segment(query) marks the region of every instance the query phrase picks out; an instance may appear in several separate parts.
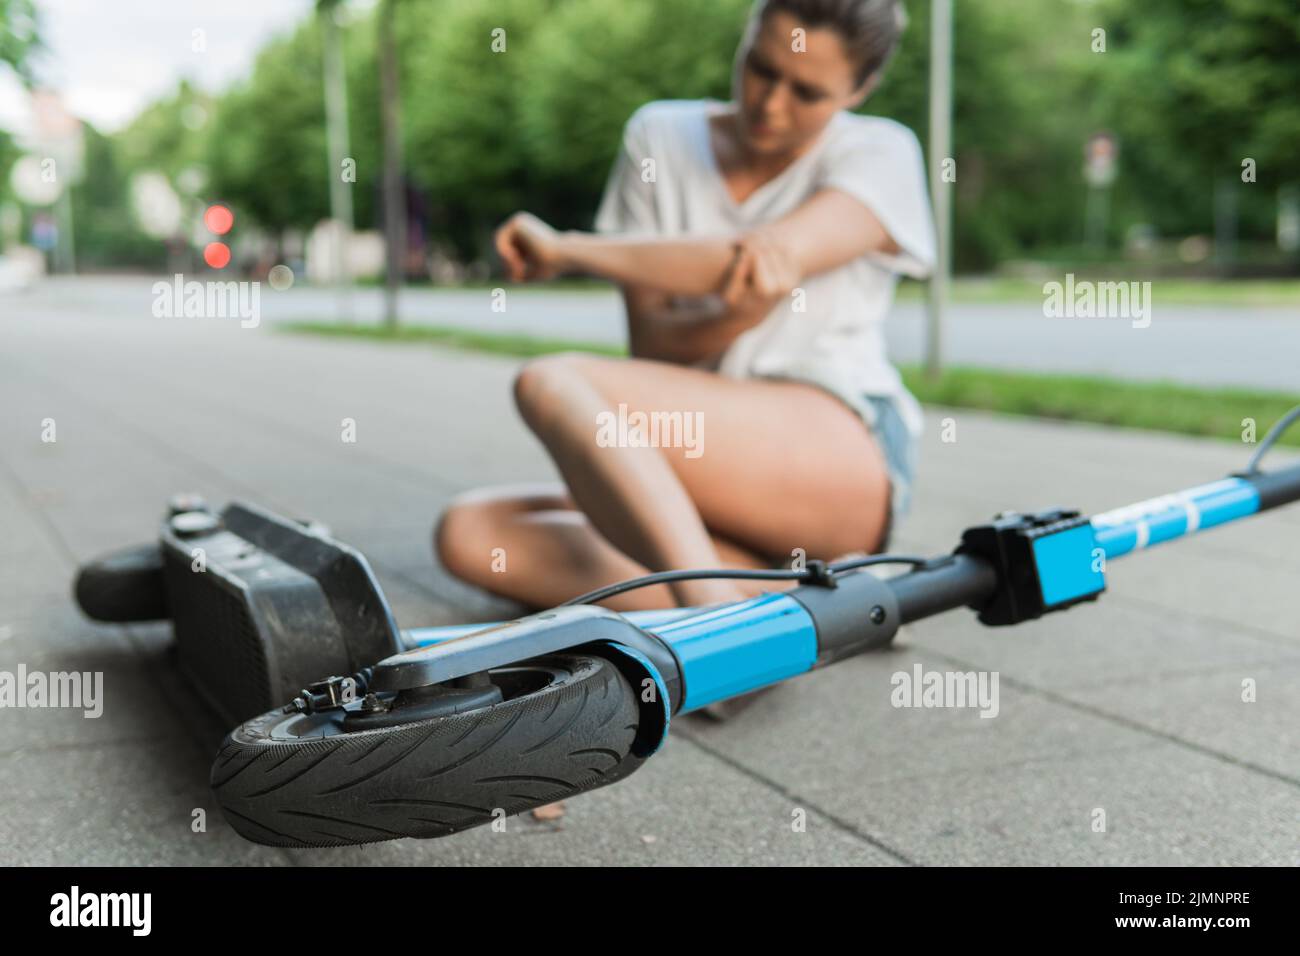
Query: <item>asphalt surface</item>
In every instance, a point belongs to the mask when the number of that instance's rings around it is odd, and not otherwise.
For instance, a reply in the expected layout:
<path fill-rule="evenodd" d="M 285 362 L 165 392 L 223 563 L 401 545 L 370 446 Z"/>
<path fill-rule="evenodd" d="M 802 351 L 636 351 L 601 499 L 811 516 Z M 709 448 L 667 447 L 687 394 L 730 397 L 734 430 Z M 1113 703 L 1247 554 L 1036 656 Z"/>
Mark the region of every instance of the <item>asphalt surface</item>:
<path fill-rule="evenodd" d="M 1043 372 L 1090 374 L 1134 380 L 1164 380 L 1204 386 L 1234 386 L 1300 392 L 1300 295 L 1293 304 L 1264 306 L 1189 304 L 1167 301 L 1158 279 L 1150 289 L 1150 324 L 1140 329 L 1124 318 L 1045 318 L 1041 301 L 951 303 L 944 330 L 943 357 L 946 364 Z M 626 343 L 620 296 L 610 289 L 508 287 L 504 299 L 495 298 L 491 289 L 412 288 L 402 292 L 402 314 L 409 323 L 458 327 L 476 331 L 520 333 L 545 338 L 618 345 Z M 75 313 L 130 319 L 150 314 L 155 279 L 136 276 L 50 279 L 36 295 L 14 296 L 10 301 L 30 315 L 60 316 Z M 263 282 L 260 297 L 261 323 L 335 320 L 339 314 L 338 297 L 332 290 L 302 285 L 278 293 Z M 887 346 L 896 363 L 920 364 L 926 339 L 924 303 L 912 297 L 899 302 L 886 325 Z M 350 313 L 361 325 L 379 322 L 383 304 L 381 289 L 355 288 L 348 299 Z"/>
<path fill-rule="evenodd" d="M 284 851 L 247 844 L 223 823 L 205 784 L 224 727 L 199 707 L 169 658 L 167 626 L 103 626 L 82 619 L 68 595 L 77 562 L 152 535 L 167 496 L 183 488 L 217 501 L 240 496 L 289 514 L 317 518 L 370 557 L 404 626 L 489 619 L 511 610 L 452 580 L 434 564 L 428 537 L 436 512 L 453 492 L 478 484 L 553 477 L 549 460 L 514 415 L 508 393 L 515 361 L 421 347 L 294 337 L 221 319 L 153 319 L 146 299 L 123 303 L 92 283 L 0 300 L 0 669 L 103 671 L 103 716 L 59 709 L 0 709 L 0 862 L 8 864 L 871 864 L 1295 864 L 1300 861 L 1300 630 L 1297 593 L 1299 505 L 1114 562 L 1103 600 L 1017 629 L 985 630 L 964 611 L 908 626 L 892 648 L 790 681 L 726 725 L 683 717 L 662 752 L 626 782 L 569 800 L 559 822 L 513 818 L 504 834 L 482 828 L 435 842 L 402 841 L 340 851 Z M 1000 510 L 1066 504 L 1093 512 L 1217 478 L 1244 464 L 1247 446 L 930 408 L 914 512 L 897 536 L 898 551 L 948 552 L 963 528 Z M 999 714 L 987 720 L 975 710 L 892 707 L 891 675 L 923 669 L 999 673 Z M 341 418 L 357 420 L 357 443 L 339 442 Z M 940 419 L 955 418 L 957 441 L 940 442 Z M 1256 701 L 1241 700 L 1245 679 L 1255 682 Z M 41 441 L 52 418 L 57 440 Z"/>

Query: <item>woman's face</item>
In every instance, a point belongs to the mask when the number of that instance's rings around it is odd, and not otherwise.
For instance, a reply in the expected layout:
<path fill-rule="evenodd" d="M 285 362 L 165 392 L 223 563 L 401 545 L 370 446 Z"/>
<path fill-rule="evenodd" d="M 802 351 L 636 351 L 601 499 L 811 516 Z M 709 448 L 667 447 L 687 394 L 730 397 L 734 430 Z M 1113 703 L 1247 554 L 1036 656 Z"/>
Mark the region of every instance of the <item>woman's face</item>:
<path fill-rule="evenodd" d="M 744 145 L 755 154 L 774 155 L 797 152 L 814 141 L 835 113 L 842 108 L 853 108 L 865 97 L 865 89 L 856 85 L 855 69 L 838 34 L 830 28 L 807 28 L 791 14 L 776 10 L 756 22 L 752 20 L 738 50 L 732 92 L 737 103 L 739 132 Z M 802 39 L 796 42 L 795 29 L 803 30 Z"/>

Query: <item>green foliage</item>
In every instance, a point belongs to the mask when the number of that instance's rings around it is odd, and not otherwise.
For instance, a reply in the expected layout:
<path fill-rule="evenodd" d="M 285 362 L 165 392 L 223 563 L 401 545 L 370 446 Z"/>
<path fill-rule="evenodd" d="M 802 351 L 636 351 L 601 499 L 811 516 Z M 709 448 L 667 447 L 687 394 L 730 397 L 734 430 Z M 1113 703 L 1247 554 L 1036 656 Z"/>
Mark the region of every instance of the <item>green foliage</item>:
<path fill-rule="evenodd" d="M 149 106 L 130 125 L 115 136 L 121 161 L 126 167 L 135 170 L 156 170 L 175 180 L 184 169 L 203 164 L 212 127 L 213 99 L 182 80 L 172 95 Z"/>
<path fill-rule="evenodd" d="M 901 368 L 906 386 L 925 404 L 982 409 L 1007 414 L 1081 421 L 1227 439 L 1240 443 L 1243 418 L 1255 419 L 1261 432 L 1300 402 L 1300 395 L 1276 392 L 1235 389 L 1204 389 L 1168 382 L 1135 382 L 1092 376 L 1066 376 L 959 367 L 945 370 L 937 381 L 928 378 L 920 368 Z M 1284 434 L 1279 444 L 1300 445 L 1300 430 L 1293 429 Z"/>
<path fill-rule="evenodd" d="M 1098 59 L 1098 113 L 1104 113 L 1120 134 L 1122 152 L 1120 189 L 1125 205 L 1171 233 L 1209 231 L 1216 182 L 1230 182 L 1238 195 L 1243 235 L 1266 239 L 1273 228 L 1273 206 L 1278 186 L 1300 183 L 1294 160 L 1300 149 L 1300 12 L 1293 0 L 1144 0 L 1139 4 L 1111 0 L 1102 9 L 1101 22 L 1108 27 L 1108 52 Z M 1248 157 L 1257 160 L 1257 183 L 1242 184 L 1242 160 Z"/>
<path fill-rule="evenodd" d="M 619 347 L 569 340 L 535 337 L 513 333 L 483 333 L 452 327 L 421 325 L 404 325 L 396 329 L 386 325 L 344 325 L 320 322 L 277 323 L 277 331 L 335 337 L 357 337 L 369 340 L 402 344 L 421 344 L 519 357 L 531 357 L 559 352 L 580 351 L 624 357 L 627 350 Z"/>
<path fill-rule="evenodd" d="M 12 189 L 10 183 L 10 177 L 12 166 L 22 154 L 15 144 L 11 135 L 0 128 L 0 203 L 12 196 Z"/>
<path fill-rule="evenodd" d="M 953 50 L 953 158 L 956 162 L 954 207 L 955 263 L 960 271 L 981 271 L 1032 248 L 1075 240 L 1082 232 L 1083 188 L 1080 172 L 1083 145 L 1091 131 L 1075 109 L 1061 107 L 1086 100 L 1088 16 L 1079 5 L 1060 0 L 964 0 L 954 5 Z M 864 111 L 889 116 L 911 127 L 923 141 L 930 164 L 944 161 L 929 149 L 930 3 L 913 0 L 907 5 L 910 23 L 878 93 L 865 106 Z"/>
<path fill-rule="evenodd" d="M 87 125 L 84 130 L 85 152 L 85 171 L 83 180 L 72 189 L 73 219 L 75 224 L 78 266 L 83 269 L 113 266 L 160 267 L 166 260 L 166 250 L 162 243 L 144 236 L 136 227 L 129 197 L 129 184 L 123 168 L 132 162 L 123 158 L 124 144 L 121 139 L 106 137 Z"/>
<path fill-rule="evenodd" d="M 308 18 L 291 36 L 271 42 L 257 57 L 251 79 L 225 93 L 217 107 L 208 155 L 212 174 L 211 197 L 228 201 L 239 215 L 246 215 L 272 232 L 293 228 L 308 229 L 328 214 L 329 177 L 335 174 L 327 160 L 320 34 L 315 18 Z"/>
<path fill-rule="evenodd" d="M 519 90 L 523 120 L 517 132 L 539 178 L 548 184 L 550 213 L 560 226 L 588 228 L 621 139 L 621 132 L 629 116 L 644 103 L 659 99 L 729 98 L 732 62 L 749 7 L 747 0 L 715 0 L 703 4 L 693 0 L 568 0 L 540 25 L 528 64 L 530 81 Z"/>
<path fill-rule="evenodd" d="M 42 47 L 37 9 L 33 0 L 0 0 L 0 63 L 8 66 L 15 71 L 24 82 L 30 82 L 30 61 L 33 54 Z"/>
<path fill-rule="evenodd" d="M 484 233 L 510 210 L 532 204 L 544 192 L 519 138 L 521 90 L 536 79 L 528 64 L 536 31 L 551 4 L 537 0 L 497 0 L 489 5 L 469 0 L 442 0 L 420 3 L 403 10 L 399 25 L 409 38 L 403 76 L 404 134 L 409 175 L 434 196 L 439 223 L 465 253 L 482 250 Z M 493 52 L 493 30 L 504 30 L 505 52 Z"/>
<path fill-rule="evenodd" d="M 1133 222 L 1152 222 L 1165 237 L 1212 231 L 1215 182 L 1235 182 L 1243 240 L 1271 241 L 1278 187 L 1300 181 L 1293 164 L 1300 145 L 1300 11 L 1291 0 L 962 0 L 955 4 L 954 55 L 955 262 L 960 271 L 984 271 L 1009 258 L 1031 255 L 1078 258 L 1084 218 L 1083 145 L 1093 132 L 1111 128 L 1121 139 L 1120 176 L 1111 192 L 1110 248 Z M 514 209 L 527 208 L 561 227 L 588 228 L 629 114 L 650 99 L 729 96 L 732 62 L 751 0 L 400 0 L 395 7 L 406 175 L 430 199 L 433 238 L 451 242 L 464 258 L 485 256 L 492 228 Z M 142 169 L 158 169 L 173 179 L 193 164 L 210 170 L 209 198 L 229 201 L 242 218 L 274 231 L 309 228 L 328 213 L 329 165 L 326 154 L 320 27 L 314 14 L 261 51 L 248 78 L 212 102 L 183 84 L 116 137 L 111 168 L 123 181 Z M 361 228 L 376 227 L 382 151 L 376 7 L 343 27 L 356 223 Z M 881 85 L 862 111 L 895 118 L 928 139 L 929 0 L 908 0 L 910 25 Z M 1258 184 L 1240 184 L 1241 161 L 1248 156 L 1258 161 Z M 1107 29 L 1107 52 L 1091 52 L 1091 31 Z M 505 52 L 493 52 L 493 29 L 505 30 Z M 0 18 L 28 1 L 0 0 Z M 207 111 L 207 123 L 193 125 L 194 107 Z M 0 169 L 13 160 L 0 139 Z"/>

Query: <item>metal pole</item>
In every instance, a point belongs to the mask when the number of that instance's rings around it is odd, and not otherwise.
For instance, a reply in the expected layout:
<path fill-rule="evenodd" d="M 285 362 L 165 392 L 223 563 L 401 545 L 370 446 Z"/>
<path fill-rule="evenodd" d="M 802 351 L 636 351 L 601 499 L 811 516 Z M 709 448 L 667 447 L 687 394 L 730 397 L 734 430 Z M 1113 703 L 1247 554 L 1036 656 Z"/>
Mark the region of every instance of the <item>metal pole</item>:
<path fill-rule="evenodd" d="M 379 19 L 379 53 L 381 77 L 381 106 L 383 153 L 383 183 L 387 261 L 385 292 L 385 323 L 389 329 L 396 330 L 398 323 L 398 294 L 402 279 L 403 262 L 407 241 L 406 207 L 402 179 L 397 56 L 393 30 L 395 0 L 381 0 Z"/>
<path fill-rule="evenodd" d="M 1236 183 L 1233 178 L 1220 177 L 1215 181 L 1214 202 L 1214 226 L 1215 230 L 1214 257 L 1218 270 L 1224 275 L 1231 275 L 1236 262 L 1237 217 L 1237 198 Z"/>
<path fill-rule="evenodd" d="M 64 182 L 58 198 L 55 203 L 55 209 L 57 229 L 57 244 L 55 253 L 58 264 L 56 271 L 68 275 L 75 274 L 75 252 L 72 198 L 70 192 L 70 183 Z"/>
<path fill-rule="evenodd" d="M 346 93 L 346 76 L 343 62 L 342 39 L 335 16 L 338 7 L 337 0 L 329 0 L 318 5 L 318 15 L 322 32 L 322 54 L 326 115 L 331 217 L 339 228 L 339 236 L 332 249 L 334 280 L 337 292 L 337 304 L 340 321 L 351 323 L 351 278 L 347 271 L 345 252 L 354 227 L 354 220 L 351 185 L 343 180 L 343 163 L 350 151 Z"/>
<path fill-rule="evenodd" d="M 952 183 L 943 182 L 944 159 L 951 158 L 952 80 L 952 0 L 931 0 L 931 55 L 929 144 L 930 148 L 931 192 L 935 215 L 936 237 L 936 259 L 934 271 L 929 284 L 925 370 L 928 377 L 935 380 L 941 374 L 942 358 L 943 321 L 948 302 L 951 262 Z"/>

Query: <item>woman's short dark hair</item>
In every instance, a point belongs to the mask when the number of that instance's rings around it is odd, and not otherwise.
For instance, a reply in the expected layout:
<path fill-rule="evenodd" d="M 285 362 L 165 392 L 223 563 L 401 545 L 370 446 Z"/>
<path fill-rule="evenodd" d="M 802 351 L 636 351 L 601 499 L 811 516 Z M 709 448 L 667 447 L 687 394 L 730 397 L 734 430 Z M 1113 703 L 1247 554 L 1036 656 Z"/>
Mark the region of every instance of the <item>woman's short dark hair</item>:
<path fill-rule="evenodd" d="M 810 28 L 830 28 L 839 35 L 856 69 L 856 80 L 859 86 L 885 66 L 896 47 L 908 19 L 901 0 L 756 0 L 752 15 L 760 20 L 777 11 L 788 13 Z"/>

